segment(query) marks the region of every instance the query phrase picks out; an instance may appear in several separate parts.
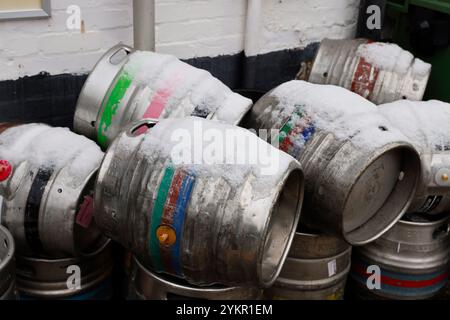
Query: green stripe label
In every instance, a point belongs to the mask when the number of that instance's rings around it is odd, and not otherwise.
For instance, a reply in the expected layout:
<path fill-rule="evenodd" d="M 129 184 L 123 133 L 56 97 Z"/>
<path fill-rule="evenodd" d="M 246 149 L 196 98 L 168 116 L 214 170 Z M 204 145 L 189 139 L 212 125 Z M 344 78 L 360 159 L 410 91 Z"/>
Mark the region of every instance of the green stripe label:
<path fill-rule="evenodd" d="M 131 85 L 136 74 L 139 70 L 144 60 L 140 59 L 128 61 L 121 71 L 117 78 L 116 82 L 107 99 L 102 110 L 102 114 L 100 118 L 100 123 L 98 127 L 97 141 L 102 147 L 106 148 L 107 146 L 108 139 L 106 135 L 109 128 L 113 122 L 116 114 L 121 102 L 130 86 Z"/>
<path fill-rule="evenodd" d="M 150 252 L 154 268 L 158 271 L 163 271 L 164 269 L 161 260 L 160 252 L 159 241 L 157 237 L 157 230 L 161 222 L 162 216 L 164 212 L 164 208 L 171 185 L 174 174 L 174 169 L 172 165 L 168 165 L 165 170 L 161 181 L 159 187 L 157 195 L 151 217 L 150 235 L 149 239 Z"/>

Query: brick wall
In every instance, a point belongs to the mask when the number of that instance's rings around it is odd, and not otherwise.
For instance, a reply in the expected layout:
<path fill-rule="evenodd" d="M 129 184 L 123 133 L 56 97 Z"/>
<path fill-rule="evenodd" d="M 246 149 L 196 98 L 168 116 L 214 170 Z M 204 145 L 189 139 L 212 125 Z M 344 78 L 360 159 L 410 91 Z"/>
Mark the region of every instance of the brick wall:
<path fill-rule="evenodd" d="M 132 0 L 52 0 L 52 15 L 51 19 L 11 21 L 0 21 L 0 80 L 11 80 L 27 75 L 34 75 L 43 71 L 52 74 L 72 73 L 85 74 L 90 70 L 98 59 L 107 49 L 120 41 L 132 45 Z M 173 54 L 183 59 L 237 54 L 243 50 L 247 4 L 247 0 L 156 0 L 156 51 Z M 325 37 L 345 38 L 353 36 L 356 28 L 359 0 L 262 0 L 263 4 L 261 21 L 262 26 L 258 35 L 258 53 L 262 54 L 285 49 L 302 48 Z M 65 9 L 74 4 L 80 7 L 84 28 L 80 30 L 68 30 L 65 23 L 69 16 Z"/>

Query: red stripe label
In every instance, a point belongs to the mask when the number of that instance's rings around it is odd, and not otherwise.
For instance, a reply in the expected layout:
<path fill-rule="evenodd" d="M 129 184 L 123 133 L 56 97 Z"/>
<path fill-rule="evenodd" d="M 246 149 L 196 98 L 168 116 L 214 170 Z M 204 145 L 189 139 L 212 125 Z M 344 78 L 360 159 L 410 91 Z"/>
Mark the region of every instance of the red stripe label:
<path fill-rule="evenodd" d="M 443 281 L 448 277 L 448 273 L 446 272 L 436 277 L 431 279 L 421 280 L 405 280 L 395 279 L 385 276 L 381 275 L 381 283 L 384 284 L 397 287 L 410 288 L 422 288 L 434 285 Z M 354 264 L 352 267 L 353 271 L 359 274 L 365 278 L 367 278 L 372 275 L 365 270 L 362 266 L 358 264 Z"/>
<path fill-rule="evenodd" d="M 177 170 L 174 175 L 164 208 L 163 215 L 161 219 L 161 225 L 173 226 L 174 214 L 176 207 L 179 194 L 185 174 L 182 170 Z M 162 260 L 165 270 L 175 274 L 172 265 L 171 250 L 171 246 L 163 246 L 163 244 L 160 248 L 161 256 Z"/>
<path fill-rule="evenodd" d="M 366 98 L 370 97 L 374 89 L 379 73 L 379 69 L 373 66 L 369 63 L 362 57 L 359 60 L 358 65 L 354 74 L 352 83 L 351 87 L 351 91 L 352 91 Z"/>

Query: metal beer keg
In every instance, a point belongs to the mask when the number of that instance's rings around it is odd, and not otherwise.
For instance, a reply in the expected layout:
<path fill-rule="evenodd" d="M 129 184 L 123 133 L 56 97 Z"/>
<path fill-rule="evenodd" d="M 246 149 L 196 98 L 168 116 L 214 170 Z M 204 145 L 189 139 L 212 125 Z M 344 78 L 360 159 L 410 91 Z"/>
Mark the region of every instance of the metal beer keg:
<path fill-rule="evenodd" d="M 158 275 L 148 270 L 140 264 L 138 260 L 134 257 L 133 262 L 133 269 L 130 287 L 131 288 L 129 299 L 134 300 L 255 300 L 260 298 L 261 294 L 261 290 L 250 287 L 226 287 L 217 285 L 213 286 L 203 287 L 194 286 L 181 279 L 164 275 Z"/>
<path fill-rule="evenodd" d="M 407 51 L 394 44 L 372 42 L 366 39 L 344 40 L 323 39 L 319 48 L 310 71 L 306 78 L 310 83 L 337 85 L 348 89 L 377 104 L 390 102 L 402 99 L 417 100 L 422 100 L 431 72 L 431 65 L 417 58 Z"/>
<path fill-rule="evenodd" d="M 105 149 L 124 127 L 133 122 L 145 118 L 179 118 L 192 115 L 226 122 L 237 125 L 252 105 L 252 101 L 235 93 L 208 72 L 191 66 L 179 60 L 174 56 L 149 52 L 136 51 L 129 47 L 119 44 L 108 51 L 99 61 L 89 76 L 80 94 L 75 113 L 74 124 L 75 131 L 96 141 Z"/>
<path fill-rule="evenodd" d="M 142 120 L 120 134 L 108 150 L 98 175 L 95 193 L 95 218 L 98 225 L 107 236 L 119 242 L 134 253 L 146 268 L 157 273 L 166 273 L 185 279 L 192 284 L 203 286 L 218 283 L 230 286 L 239 285 L 267 286 L 275 281 L 289 250 L 299 217 L 303 198 L 303 176 L 300 164 L 295 159 L 271 146 L 247 130 L 227 124 L 192 117 L 184 119 L 165 119 L 155 125 L 149 120 Z M 220 151 L 223 139 L 232 143 L 230 150 L 235 153 L 237 159 L 229 162 L 225 159 L 229 153 Z M 239 164 L 238 157 L 257 154 L 262 151 L 261 159 L 249 159 Z M 202 142 L 203 136 L 209 138 Z M 209 140 L 214 135 L 218 138 Z"/>
<path fill-rule="evenodd" d="M 387 118 L 411 140 L 415 147 L 420 152 L 422 167 L 422 178 L 413 203 L 409 209 L 410 212 L 421 212 L 431 214 L 450 212 L 450 104 L 437 101 L 418 102 L 414 101 L 400 101 L 379 106 L 380 112 Z"/>
<path fill-rule="evenodd" d="M 408 214 L 388 232 L 376 241 L 366 246 L 355 248 L 350 279 L 351 289 L 357 297 L 365 299 L 387 299 L 416 300 L 433 298 L 446 285 L 448 277 L 448 266 L 450 255 L 450 234 L 449 215 L 431 216 L 423 214 Z M 374 266 L 379 268 L 381 272 L 380 283 L 380 288 L 369 289 L 367 282 L 373 284 L 374 279 L 368 279 L 374 275 L 373 269 L 369 270 L 368 266 Z"/>
<path fill-rule="evenodd" d="M 352 245 L 363 245 L 378 238 L 398 221 L 411 204 L 420 176 L 420 160 L 417 152 L 406 137 L 379 113 L 376 106 L 363 98 L 345 89 L 333 86 L 312 84 L 307 82 L 294 80 L 281 85 L 270 92 L 258 101 L 247 116 L 245 126 L 254 129 L 273 129 L 278 130 L 275 136 L 270 139 L 279 143 L 279 148 L 299 160 L 304 169 L 306 179 L 305 190 L 305 213 L 302 218 L 309 227 L 344 238 Z"/>
<path fill-rule="evenodd" d="M 113 258 L 111 244 L 108 242 L 99 250 L 81 258 L 70 258 L 58 259 L 17 256 L 17 286 L 21 299 L 28 300 L 110 300 L 113 294 L 112 281 Z M 78 275 L 80 283 L 77 282 Z"/>
<path fill-rule="evenodd" d="M 289 253 L 279 277 L 271 288 L 265 291 L 265 296 L 270 299 L 295 300 L 339 300 L 343 299 L 347 276 L 350 270 L 351 258 L 351 247 L 342 239 L 331 236 L 304 231 L 305 232 L 297 232 Z"/>
<path fill-rule="evenodd" d="M 96 144 L 82 136 L 71 133 L 68 129 L 54 128 L 41 124 L 16 125 L 0 133 L 0 160 L 0 167 L 4 168 L 0 181 L 0 193 L 3 197 L 1 215 L 1 221 L 10 231 L 14 237 L 18 253 L 28 255 L 42 254 L 59 258 L 88 253 L 96 250 L 106 241 L 92 221 L 93 199 L 93 191 L 96 172 L 104 155 Z"/>

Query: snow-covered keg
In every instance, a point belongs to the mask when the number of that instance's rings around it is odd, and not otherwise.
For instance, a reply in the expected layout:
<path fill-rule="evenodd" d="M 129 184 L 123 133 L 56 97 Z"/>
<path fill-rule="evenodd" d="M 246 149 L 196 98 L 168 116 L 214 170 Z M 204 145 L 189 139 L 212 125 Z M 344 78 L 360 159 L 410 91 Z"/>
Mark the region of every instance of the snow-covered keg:
<path fill-rule="evenodd" d="M 415 57 L 409 52 L 395 44 L 375 42 L 365 39 L 341 40 L 324 39 L 321 43 L 312 66 L 306 78 L 311 83 L 337 85 L 348 89 L 377 104 L 390 102 L 402 99 L 417 100 L 422 100 L 431 72 L 431 65 Z"/>
<path fill-rule="evenodd" d="M 182 119 L 165 119 L 156 124 L 150 120 L 142 120 L 123 131 L 108 149 L 98 175 L 95 192 L 95 220 L 105 234 L 131 250 L 146 268 L 157 273 L 165 273 L 186 279 L 189 283 L 202 286 L 218 283 L 230 286 L 239 285 L 269 286 L 276 278 L 286 257 L 296 229 L 303 199 L 303 174 L 300 164 L 295 159 L 273 147 L 247 130 L 235 126 L 194 117 Z"/>
<path fill-rule="evenodd" d="M 302 218 L 307 226 L 340 237 L 344 237 L 351 245 L 362 245 L 373 241 L 394 225 L 407 210 L 413 199 L 420 176 L 420 160 L 419 155 L 407 138 L 378 112 L 378 108 L 371 102 L 343 88 L 327 85 L 320 85 L 294 80 L 281 85 L 268 93 L 255 104 L 248 116 L 245 127 L 256 129 L 276 129 L 275 136 L 271 136 L 271 141 L 279 143 L 279 148 L 300 161 L 305 173 L 305 213 Z"/>
<path fill-rule="evenodd" d="M 170 55 L 148 52 L 136 51 L 129 47 L 119 44 L 111 49 L 100 59 L 89 76 L 80 94 L 75 112 L 74 127 L 75 131 L 97 141 L 102 147 L 106 148 L 122 129 L 131 122 L 145 118 L 155 119 L 191 116 L 195 116 L 224 121 L 231 124 L 238 124 L 252 105 L 252 101 L 235 93 L 208 72 L 191 66 Z"/>
<path fill-rule="evenodd" d="M 409 209 L 410 212 L 420 212 L 432 214 L 450 212 L 450 104 L 438 101 L 429 101 L 425 102 L 411 101 L 398 101 L 391 103 L 379 106 L 381 113 L 387 118 L 409 138 L 420 153 L 422 166 L 422 178 L 414 201 Z"/>
<path fill-rule="evenodd" d="M 45 255 L 59 258 L 93 252 L 106 241 L 93 222 L 93 192 L 96 173 L 104 154 L 95 143 L 84 137 L 73 133 L 64 128 L 55 128 L 42 124 L 25 124 L 11 127 L 0 133 L 0 172 L 0 194 L 3 198 L 1 213 L 1 223 L 5 225 L 13 235 L 18 253 L 29 255 Z"/>

